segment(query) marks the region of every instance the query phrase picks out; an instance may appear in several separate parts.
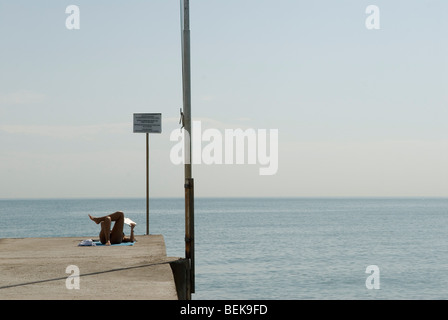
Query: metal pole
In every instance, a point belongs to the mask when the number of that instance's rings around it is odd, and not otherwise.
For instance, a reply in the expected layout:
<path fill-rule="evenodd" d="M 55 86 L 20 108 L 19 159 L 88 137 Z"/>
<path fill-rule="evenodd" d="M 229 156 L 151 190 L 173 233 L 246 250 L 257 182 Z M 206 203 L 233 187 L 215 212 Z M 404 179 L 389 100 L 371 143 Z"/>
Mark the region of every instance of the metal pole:
<path fill-rule="evenodd" d="M 191 299 L 191 293 L 195 293 L 194 274 L 195 266 L 194 255 L 194 185 L 192 177 L 192 167 L 191 144 L 192 139 L 191 122 L 191 78 L 190 55 L 190 31 L 189 8 L 189 0 L 181 0 L 182 47 L 183 85 L 183 105 L 184 123 L 185 137 L 184 141 L 185 161 L 184 167 L 185 173 L 185 181 L 184 185 L 185 191 L 185 254 L 190 263 L 190 282 L 187 286 L 187 299 Z"/>
<path fill-rule="evenodd" d="M 192 162 L 191 151 L 191 143 L 192 139 L 191 130 L 191 80 L 190 57 L 190 41 L 189 18 L 189 0 L 180 0 L 184 3 L 183 10 L 182 42 L 183 82 L 183 103 L 184 125 L 184 129 L 188 134 L 184 140 L 185 154 L 185 179 L 192 178 L 192 170 L 191 166 Z"/>
<path fill-rule="evenodd" d="M 195 293 L 195 250 L 194 227 L 194 179 L 192 178 L 188 180 L 190 185 L 189 192 L 189 206 L 190 216 L 190 258 L 191 262 L 190 269 L 190 275 L 191 287 L 190 289 L 191 293 Z"/>
<path fill-rule="evenodd" d="M 146 133 L 146 235 L 149 235 L 149 133 Z"/>

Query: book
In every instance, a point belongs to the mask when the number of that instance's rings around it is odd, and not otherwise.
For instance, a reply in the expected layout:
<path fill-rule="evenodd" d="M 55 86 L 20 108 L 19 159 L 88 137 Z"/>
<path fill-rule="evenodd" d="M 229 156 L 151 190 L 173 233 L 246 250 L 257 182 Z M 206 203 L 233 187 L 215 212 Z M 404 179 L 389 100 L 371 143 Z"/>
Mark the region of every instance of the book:
<path fill-rule="evenodd" d="M 135 224 L 136 226 L 136 223 L 129 218 L 125 217 L 124 222 L 124 223 L 128 225 Z"/>

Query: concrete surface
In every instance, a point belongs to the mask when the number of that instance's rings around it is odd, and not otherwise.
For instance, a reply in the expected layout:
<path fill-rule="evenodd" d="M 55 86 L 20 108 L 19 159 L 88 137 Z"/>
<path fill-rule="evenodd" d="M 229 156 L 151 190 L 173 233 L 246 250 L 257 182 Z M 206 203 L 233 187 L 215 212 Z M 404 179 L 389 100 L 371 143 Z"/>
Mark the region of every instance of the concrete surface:
<path fill-rule="evenodd" d="M 0 299 L 30 299 L 34 300 L 49 299 L 137 299 L 160 300 L 178 300 L 176 288 L 170 263 L 179 259 L 166 257 L 166 251 L 163 236 L 159 235 L 136 236 L 137 242 L 132 246 L 114 246 L 78 247 L 78 243 L 86 238 L 77 237 L 73 238 L 40 238 L 0 239 Z M 72 287 L 77 283 L 67 279 L 72 273 L 66 273 L 66 268 L 71 265 L 79 267 L 79 289 L 67 289 L 66 282 Z"/>

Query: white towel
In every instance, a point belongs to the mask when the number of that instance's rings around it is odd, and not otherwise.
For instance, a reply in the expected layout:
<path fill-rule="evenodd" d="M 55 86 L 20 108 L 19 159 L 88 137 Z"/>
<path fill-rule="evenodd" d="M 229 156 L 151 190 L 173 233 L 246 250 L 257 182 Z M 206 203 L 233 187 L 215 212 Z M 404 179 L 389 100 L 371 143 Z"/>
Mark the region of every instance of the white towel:
<path fill-rule="evenodd" d="M 96 246 L 96 245 L 92 239 L 87 239 L 82 241 L 77 245 L 80 246 Z"/>

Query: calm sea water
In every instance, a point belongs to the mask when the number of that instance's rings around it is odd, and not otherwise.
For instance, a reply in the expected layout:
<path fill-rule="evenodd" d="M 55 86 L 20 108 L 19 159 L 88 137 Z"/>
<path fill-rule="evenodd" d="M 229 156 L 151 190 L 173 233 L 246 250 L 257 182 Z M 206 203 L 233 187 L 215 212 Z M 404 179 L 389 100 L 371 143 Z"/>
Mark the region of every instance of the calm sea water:
<path fill-rule="evenodd" d="M 419 199 L 335 199 L 299 198 L 295 199 L 195 199 L 196 276 L 196 292 L 193 299 L 448 299 L 448 198 Z M 138 223 L 137 234 L 145 234 L 146 215 L 145 199 L 80 199 L 76 200 L 0 200 L 0 238 L 27 237 L 55 237 L 76 236 L 89 238 L 97 237 L 98 227 L 88 219 L 87 214 L 100 215 L 120 210 Z M 150 204 L 150 234 L 164 234 L 168 255 L 182 257 L 184 253 L 184 199 L 151 199 Z M 366 266 L 379 266 L 380 290 L 366 288 Z"/>

